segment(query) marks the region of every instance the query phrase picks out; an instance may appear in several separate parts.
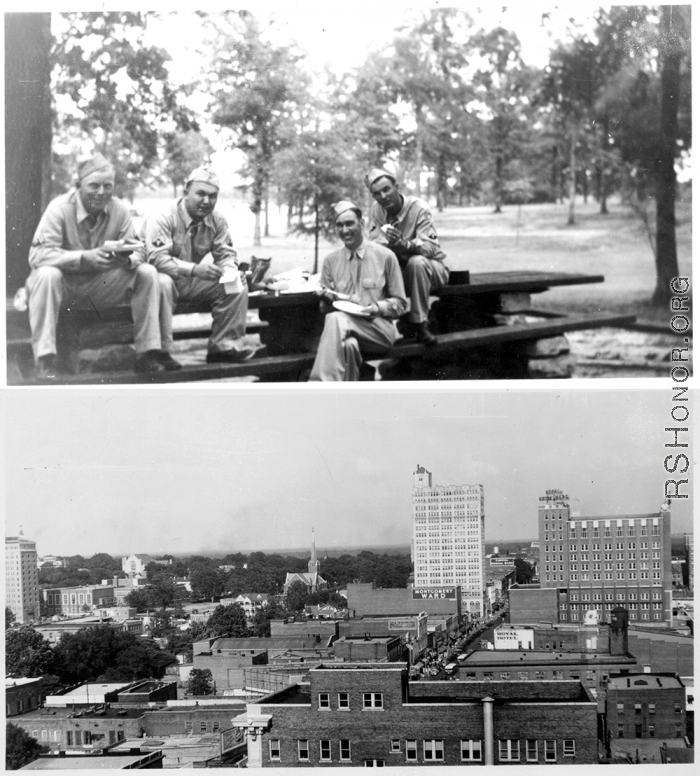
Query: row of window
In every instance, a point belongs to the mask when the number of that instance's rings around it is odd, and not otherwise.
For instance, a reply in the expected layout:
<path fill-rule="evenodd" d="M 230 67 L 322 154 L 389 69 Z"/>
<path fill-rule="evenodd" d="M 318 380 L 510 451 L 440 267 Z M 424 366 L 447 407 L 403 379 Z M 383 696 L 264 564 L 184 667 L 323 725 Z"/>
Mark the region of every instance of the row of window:
<path fill-rule="evenodd" d="M 634 706 L 634 710 L 635 714 L 641 714 L 646 706 L 646 711 L 650 716 L 656 713 L 656 703 L 646 703 L 636 702 L 633 704 L 628 704 Z M 682 714 L 683 706 L 681 702 L 674 702 L 674 714 Z M 624 702 L 618 702 L 616 706 L 618 714 L 624 714 L 626 706 Z"/>
<path fill-rule="evenodd" d="M 566 548 L 570 553 L 583 552 L 589 552 L 589 544 L 583 544 L 579 545 L 573 544 Z M 626 545 L 622 542 L 616 542 L 615 549 L 619 551 L 626 550 L 636 550 L 636 542 L 630 542 Z M 557 545 L 544 545 L 544 552 L 557 552 Z M 613 551 L 613 542 L 607 542 L 602 545 L 603 551 Z M 593 552 L 599 552 L 602 546 L 598 543 L 590 545 Z M 639 544 L 640 550 L 649 550 L 649 544 L 645 541 Z M 652 550 L 660 550 L 660 542 L 652 541 Z M 565 548 L 564 544 L 560 544 L 558 551 L 563 554 Z M 659 553 L 656 553 L 657 558 Z"/>
<path fill-rule="evenodd" d="M 605 593 L 605 600 L 610 601 L 614 600 L 621 601 L 629 600 L 630 601 L 637 601 L 637 592 L 629 591 L 618 591 L 613 599 L 613 593 Z M 643 591 L 639 593 L 639 599 L 643 601 L 647 601 L 651 598 L 656 601 L 662 600 L 662 595 L 661 591 L 657 591 L 649 592 Z M 581 601 L 591 601 L 591 593 L 583 592 L 581 595 Z M 602 600 L 602 593 L 597 592 L 592 594 L 594 602 Z M 578 592 L 572 592 L 568 595 L 571 601 L 578 601 Z"/>
<path fill-rule="evenodd" d="M 635 730 L 635 738 L 640 738 L 644 737 L 643 731 L 644 729 L 641 722 L 635 724 L 634 728 Z M 646 727 L 647 737 L 655 737 L 655 723 L 649 723 Z M 683 736 L 683 725 L 680 723 L 675 723 L 675 737 L 679 738 Z M 621 722 L 618 725 L 618 738 L 625 738 L 625 724 Z"/>
<path fill-rule="evenodd" d="M 392 739 L 390 743 L 389 752 L 393 754 L 404 754 L 406 762 L 418 762 L 420 752 L 424 762 L 445 762 L 445 748 L 444 739 L 427 739 L 420 742 L 414 739 L 403 739 Z M 523 749 L 526 762 L 538 762 L 542 750 L 545 762 L 556 762 L 557 756 L 558 740 L 549 740 L 525 739 Z M 351 740 L 341 739 L 337 742 L 329 739 L 319 740 L 319 758 L 320 762 L 351 761 Z M 517 739 L 502 739 L 498 741 L 499 762 L 521 762 L 521 741 Z M 470 739 L 460 741 L 460 758 L 462 762 L 481 762 L 483 755 L 483 741 Z M 310 743 L 308 739 L 297 739 L 297 761 L 302 762 L 309 762 L 311 757 Z M 282 761 L 282 742 L 278 739 L 270 739 L 269 744 L 269 757 L 271 761 Z M 562 750 L 564 757 L 575 757 L 575 739 L 563 739 Z"/>
<path fill-rule="evenodd" d="M 204 733 L 208 732 L 208 723 L 205 721 L 200 721 L 198 724 L 198 730 L 200 733 Z M 194 723 L 191 721 L 186 721 L 185 724 L 186 734 L 189 735 L 194 732 Z M 220 721 L 212 721 L 211 732 L 215 733 L 220 731 Z"/>
<path fill-rule="evenodd" d="M 383 709 L 383 693 L 373 692 L 364 692 L 362 695 L 362 709 Z M 350 696 L 349 692 L 342 691 L 337 693 L 337 709 L 342 710 L 346 710 L 350 708 Z M 322 692 L 318 694 L 318 709 L 331 709 L 331 694 L 326 692 Z"/>

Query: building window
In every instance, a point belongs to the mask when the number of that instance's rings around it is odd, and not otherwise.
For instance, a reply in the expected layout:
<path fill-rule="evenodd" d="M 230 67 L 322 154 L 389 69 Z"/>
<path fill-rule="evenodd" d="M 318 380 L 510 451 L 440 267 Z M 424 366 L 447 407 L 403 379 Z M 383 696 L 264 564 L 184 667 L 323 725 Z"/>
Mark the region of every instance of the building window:
<path fill-rule="evenodd" d="M 618 714 L 624 714 L 624 703 L 617 702 L 617 710 Z"/>
<path fill-rule="evenodd" d="M 374 708 L 375 709 L 383 709 L 383 693 L 374 693 L 370 692 L 368 693 L 363 693 L 363 708 L 368 709 Z"/>
<path fill-rule="evenodd" d="M 417 740 L 406 740 L 406 760 L 412 762 L 417 761 L 418 757 Z"/>
<path fill-rule="evenodd" d="M 520 742 L 516 739 L 499 739 L 499 760 L 502 762 L 513 761 L 520 762 Z"/>
<path fill-rule="evenodd" d="M 526 742 L 526 762 L 538 762 L 538 741 L 535 739 L 528 739 Z"/>
<path fill-rule="evenodd" d="M 653 723 L 649 723 L 648 726 L 648 733 L 649 737 L 655 737 L 655 726 Z"/>
<path fill-rule="evenodd" d="M 544 744 L 545 762 L 556 762 L 556 740 L 545 740 Z"/>
<path fill-rule="evenodd" d="M 510 671 L 502 671 L 501 674 L 501 680 L 509 680 L 510 678 Z"/>
<path fill-rule="evenodd" d="M 461 740 L 461 760 L 463 761 L 480 762 L 482 758 L 482 744 L 481 740 Z"/>
<path fill-rule="evenodd" d="M 575 739 L 563 739 L 563 755 L 566 757 L 575 757 Z"/>
<path fill-rule="evenodd" d="M 640 703 L 635 703 L 634 708 L 635 714 L 641 714 L 642 708 L 642 704 Z"/>
<path fill-rule="evenodd" d="M 682 737 L 682 729 L 681 725 L 677 723 L 675 726 L 675 737 L 678 738 Z"/>
<path fill-rule="evenodd" d="M 186 734 L 189 735 L 193 733 L 193 722 L 191 721 L 187 721 L 185 722 Z"/>
<path fill-rule="evenodd" d="M 340 761 L 349 761 L 351 758 L 351 747 L 350 740 L 344 739 L 340 739 Z"/>
<path fill-rule="evenodd" d="M 444 757 L 444 753 L 443 740 L 424 740 L 423 745 L 423 751 L 424 761 L 443 761 Z"/>
<path fill-rule="evenodd" d="M 304 740 L 299 739 L 298 742 L 298 761 L 309 761 L 309 749 L 308 740 L 304 739 Z"/>
<path fill-rule="evenodd" d="M 350 709 L 349 698 L 349 692 L 338 692 L 338 709 Z"/>
<path fill-rule="evenodd" d="M 653 715 L 656 713 L 656 707 L 655 703 L 649 703 L 648 706 L 648 714 Z"/>
<path fill-rule="evenodd" d="M 280 761 L 280 743 L 279 739 L 269 740 L 269 754 L 270 760 L 276 761 Z"/>
<path fill-rule="evenodd" d="M 400 739 L 392 739 L 391 742 L 391 752 L 393 753 L 401 752 Z"/>
<path fill-rule="evenodd" d="M 320 761 L 331 761 L 331 740 L 322 740 L 318 743 L 320 743 Z"/>
<path fill-rule="evenodd" d="M 618 738 L 623 738 L 624 736 L 624 724 L 622 723 L 618 723 Z"/>
<path fill-rule="evenodd" d="M 674 713 L 679 715 L 682 711 L 682 704 L 678 702 L 674 703 Z"/>
<path fill-rule="evenodd" d="M 330 693 L 319 693 L 318 698 L 318 709 L 330 709 Z"/>

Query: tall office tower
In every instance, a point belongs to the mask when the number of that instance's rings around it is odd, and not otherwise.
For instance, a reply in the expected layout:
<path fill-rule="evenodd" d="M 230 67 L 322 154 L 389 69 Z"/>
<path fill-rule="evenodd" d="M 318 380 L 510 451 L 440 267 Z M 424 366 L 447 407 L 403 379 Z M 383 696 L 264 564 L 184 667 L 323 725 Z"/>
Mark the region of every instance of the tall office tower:
<path fill-rule="evenodd" d="M 587 611 L 596 610 L 602 621 L 609 622 L 612 609 L 620 605 L 628 610 L 631 625 L 672 625 L 672 571 L 671 564 L 670 505 L 664 503 L 658 513 L 635 515 L 620 515 L 590 518 L 571 513 L 568 496 L 557 490 L 548 490 L 540 500 L 538 513 L 540 550 L 540 588 L 557 588 L 559 622 L 583 622 Z"/>
<path fill-rule="evenodd" d="M 688 582 L 687 584 L 689 592 L 693 593 L 694 587 L 694 563 L 693 540 L 693 533 L 685 533 L 684 538 L 686 553 L 687 577 Z"/>
<path fill-rule="evenodd" d="M 36 543 L 25 538 L 20 530 L 20 536 L 6 537 L 5 567 L 6 585 L 5 595 L 6 605 L 14 614 L 17 622 L 22 623 L 39 618 L 40 614 L 39 588 L 38 577 Z"/>
<path fill-rule="evenodd" d="M 484 611 L 484 562 L 485 555 L 484 540 L 484 497 L 482 485 L 432 485 L 432 474 L 419 465 L 414 474 L 413 503 L 413 540 L 414 588 L 428 588 L 461 586 L 462 611 L 481 616 Z"/>

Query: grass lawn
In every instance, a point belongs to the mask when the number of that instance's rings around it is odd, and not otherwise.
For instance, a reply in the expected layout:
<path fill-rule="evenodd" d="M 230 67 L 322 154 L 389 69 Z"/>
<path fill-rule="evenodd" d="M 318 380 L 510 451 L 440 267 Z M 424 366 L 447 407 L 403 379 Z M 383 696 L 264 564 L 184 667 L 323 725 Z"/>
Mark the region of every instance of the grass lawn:
<path fill-rule="evenodd" d="M 576 225 L 567 227 L 568 203 L 539 205 L 507 206 L 502 214 L 493 214 L 493 207 L 452 207 L 434 215 L 438 233 L 451 269 L 472 271 L 539 270 L 603 274 L 606 283 L 555 289 L 536 297 L 537 306 L 582 311 L 610 310 L 635 313 L 640 317 L 668 322 L 666 311 L 653 311 L 648 302 L 656 285 L 654 257 L 642 222 L 628 207 L 612 199 L 608 216 L 599 215 L 599 205 L 592 199 L 585 205 L 579 197 L 576 203 Z M 270 209 L 270 237 L 263 238 L 261 247 L 252 245 L 254 219 L 246 203 L 222 195 L 218 208 L 227 218 L 235 245 L 242 261 L 254 255 L 273 258 L 272 273 L 298 267 L 313 270 L 314 247 L 312 238 L 287 235 L 285 212 L 274 207 Z M 691 266 L 691 232 L 690 201 L 680 201 L 677 207 L 677 237 L 680 274 L 689 277 Z M 164 198 L 138 198 L 134 206 L 143 214 L 165 203 Z M 321 240 L 320 259 L 337 245 Z"/>

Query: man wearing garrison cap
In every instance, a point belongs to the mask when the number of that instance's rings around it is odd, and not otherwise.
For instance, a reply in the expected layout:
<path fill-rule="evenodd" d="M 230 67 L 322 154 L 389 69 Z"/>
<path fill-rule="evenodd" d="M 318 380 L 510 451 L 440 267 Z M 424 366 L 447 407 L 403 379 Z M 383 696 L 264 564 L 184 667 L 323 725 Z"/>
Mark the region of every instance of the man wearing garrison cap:
<path fill-rule="evenodd" d="M 59 366 L 56 362 L 56 329 L 61 308 L 85 308 L 96 313 L 98 319 L 102 309 L 130 300 L 133 318 L 137 373 L 149 373 L 163 371 L 157 357 L 160 347 L 159 316 L 160 293 L 157 271 L 146 263 L 138 251 L 128 251 L 128 242 L 137 242 L 128 206 L 113 197 L 115 173 L 112 165 L 99 152 L 79 165 L 77 185 L 74 189 L 50 202 L 37 227 L 29 254 L 31 273 L 26 284 L 29 296 L 29 316 L 38 378 L 47 380 L 56 379 Z M 114 252 L 114 246 L 104 247 L 108 241 L 121 241 L 126 250 Z"/>
<path fill-rule="evenodd" d="M 369 219 L 369 240 L 387 246 L 395 253 L 401 266 L 406 289 L 410 302 L 408 325 L 404 325 L 404 336 L 414 337 L 425 345 L 433 345 L 436 341 L 428 326 L 429 300 L 430 292 L 443 288 L 449 277 L 449 271 L 444 263 L 445 255 L 440 246 L 428 203 L 417 197 L 401 194 L 398 189 L 395 176 L 385 169 L 377 168 L 370 171 L 364 180 L 375 201 L 371 209 Z"/>
<path fill-rule="evenodd" d="M 236 362 L 245 360 L 253 355 L 254 350 L 246 346 L 244 339 L 248 300 L 246 282 L 238 282 L 239 290 L 233 293 L 227 293 L 221 279 L 224 274 L 238 273 L 237 255 L 234 249 L 225 218 L 215 210 L 219 189 L 219 180 L 211 170 L 200 166 L 190 174 L 186 182 L 183 197 L 173 202 L 163 212 L 151 214 L 144 223 L 141 236 L 144 242 L 147 259 L 158 271 L 164 300 L 161 309 L 161 337 L 164 350 L 162 357 L 166 369 L 177 369 L 179 365 L 169 353 L 172 346 L 172 311 L 178 299 L 211 304 L 213 320 L 212 331 L 208 344 L 207 362 Z M 214 262 L 202 261 L 207 254 L 211 254 Z"/>
<path fill-rule="evenodd" d="M 347 381 L 358 380 L 363 353 L 379 355 L 387 351 L 399 336 L 393 320 L 405 312 L 407 305 L 401 273 L 396 256 L 389 250 L 379 244 L 365 241 L 362 229 L 364 223 L 361 210 L 353 203 L 346 200 L 334 205 L 336 231 L 344 246 L 325 257 L 321 273 L 322 299 L 322 311 L 327 312 L 334 301 L 353 302 L 356 313 L 337 310 L 326 314 L 323 331 L 310 377 L 311 381 Z"/>

